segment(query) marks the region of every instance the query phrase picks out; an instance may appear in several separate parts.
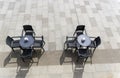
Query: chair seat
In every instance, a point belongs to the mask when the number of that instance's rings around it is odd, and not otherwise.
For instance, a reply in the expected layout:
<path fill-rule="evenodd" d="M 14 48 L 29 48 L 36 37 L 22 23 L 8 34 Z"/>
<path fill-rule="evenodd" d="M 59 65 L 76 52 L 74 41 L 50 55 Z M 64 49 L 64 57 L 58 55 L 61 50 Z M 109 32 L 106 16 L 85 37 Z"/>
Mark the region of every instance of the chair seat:
<path fill-rule="evenodd" d="M 82 34 L 84 33 L 82 32 L 76 32 L 77 36 L 81 35 Z"/>
<path fill-rule="evenodd" d="M 95 48 L 95 42 L 93 41 L 91 41 L 91 45 L 90 43 L 89 47 L 94 48 Z"/>
<path fill-rule="evenodd" d="M 22 58 L 32 57 L 32 49 L 24 49 L 22 54 L 21 55 Z"/>
<path fill-rule="evenodd" d="M 81 57 L 86 58 L 90 56 L 91 55 L 88 49 L 79 49 L 78 52 L 78 56 Z"/>
<path fill-rule="evenodd" d="M 70 41 L 66 41 L 68 48 L 76 48 L 77 46 L 76 42 L 77 44 L 77 42 L 73 40 L 68 40 Z"/>
<path fill-rule="evenodd" d="M 12 42 L 11 47 L 16 48 L 20 47 L 19 40 L 16 40 Z"/>
<path fill-rule="evenodd" d="M 33 48 L 38 48 L 43 47 L 43 41 L 41 40 L 35 40 L 33 46 Z"/>

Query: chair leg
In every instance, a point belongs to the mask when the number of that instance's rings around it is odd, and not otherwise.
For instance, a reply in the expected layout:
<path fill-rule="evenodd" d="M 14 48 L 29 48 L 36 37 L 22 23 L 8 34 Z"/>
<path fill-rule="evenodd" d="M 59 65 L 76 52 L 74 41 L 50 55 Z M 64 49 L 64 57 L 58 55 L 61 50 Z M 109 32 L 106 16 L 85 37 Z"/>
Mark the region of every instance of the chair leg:
<path fill-rule="evenodd" d="M 25 59 L 23 58 L 21 58 L 24 63 L 25 61 Z"/>
<path fill-rule="evenodd" d="M 74 32 L 73 36 L 75 36 L 75 33 L 77 32 Z"/>
<path fill-rule="evenodd" d="M 96 48 L 94 48 L 92 53 L 92 57 L 94 53 L 96 49 Z"/>
<path fill-rule="evenodd" d="M 76 62 L 78 62 L 80 58 L 78 55 Z"/>
<path fill-rule="evenodd" d="M 64 46 L 63 50 L 66 51 L 65 44 L 64 42 Z"/>
<path fill-rule="evenodd" d="M 88 58 L 88 57 L 86 57 L 84 62 L 84 66 L 86 62 Z"/>
<path fill-rule="evenodd" d="M 12 50 L 15 54 L 15 51 L 12 47 Z"/>
<path fill-rule="evenodd" d="M 43 52 L 45 52 L 45 50 L 46 49 L 42 48 Z"/>
<path fill-rule="evenodd" d="M 92 65 L 92 55 L 90 58 L 91 63 Z"/>
<path fill-rule="evenodd" d="M 33 63 L 34 61 L 31 56 L 30 59 Z"/>

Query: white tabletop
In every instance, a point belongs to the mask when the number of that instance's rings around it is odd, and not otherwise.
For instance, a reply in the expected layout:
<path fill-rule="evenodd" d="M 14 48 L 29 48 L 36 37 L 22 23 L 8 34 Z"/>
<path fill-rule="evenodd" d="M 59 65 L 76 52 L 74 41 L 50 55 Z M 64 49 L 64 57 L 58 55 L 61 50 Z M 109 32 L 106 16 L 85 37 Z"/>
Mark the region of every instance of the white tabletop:
<path fill-rule="evenodd" d="M 23 48 L 28 48 L 32 46 L 34 42 L 34 38 L 33 37 L 29 35 L 26 35 L 20 39 L 20 46 Z M 27 39 L 27 40 L 24 39 L 28 38 Z"/>
<path fill-rule="evenodd" d="M 78 43 L 82 46 L 86 47 L 90 45 L 91 44 L 91 40 L 87 35 L 81 34 L 83 35 L 79 35 L 77 38 Z"/>

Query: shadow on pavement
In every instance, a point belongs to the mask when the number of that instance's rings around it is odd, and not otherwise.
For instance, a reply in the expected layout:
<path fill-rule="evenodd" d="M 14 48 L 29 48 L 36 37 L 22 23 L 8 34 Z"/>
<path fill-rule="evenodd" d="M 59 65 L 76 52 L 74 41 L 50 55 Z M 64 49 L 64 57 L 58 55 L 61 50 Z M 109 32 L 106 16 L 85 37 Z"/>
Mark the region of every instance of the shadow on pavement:
<path fill-rule="evenodd" d="M 67 63 L 72 63 L 73 77 L 74 78 L 82 78 L 82 75 L 84 70 L 84 66 L 83 61 L 85 59 L 80 59 L 77 63 L 77 53 L 72 51 L 73 50 L 66 50 L 68 51 L 63 51 L 63 52 L 60 58 L 60 65 Z M 65 59 L 67 58 L 71 58 L 71 62 L 70 59 Z"/>

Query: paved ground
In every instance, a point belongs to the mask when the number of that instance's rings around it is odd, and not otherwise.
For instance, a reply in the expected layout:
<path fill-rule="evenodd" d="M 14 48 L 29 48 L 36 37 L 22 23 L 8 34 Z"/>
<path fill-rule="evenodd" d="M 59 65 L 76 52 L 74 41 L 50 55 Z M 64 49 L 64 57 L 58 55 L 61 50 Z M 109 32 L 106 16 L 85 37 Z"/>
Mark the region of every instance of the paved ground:
<path fill-rule="evenodd" d="M 120 71 L 119 67 L 120 62 L 119 58 L 120 52 L 119 53 L 120 45 L 120 12 L 120 0 L 0 0 L 0 78 L 35 78 L 33 77 L 40 78 L 120 78 Z M 86 29 L 89 36 L 100 36 L 102 40 L 102 44 L 100 45 L 93 58 L 93 63 L 92 65 L 88 62 L 85 67 L 83 73 L 83 69 L 79 69 L 79 66 L 77 70 L 76 69 L 76 63 L 69 62 L 67 63 L 63 63 L 63 65 L 60 65 L 60 58 L 62 54 L 63 46 L 64 41 L 66 36 L 71 36 L 73 33 L 75 29 L 78 24 L 82 24 L 86 25 Z M 17 71 L 17 67 L 19 64 L 19 58 L 14 57 L 10 59 L 9 58 L 9 54 L 11 53 L 11 49 L 6 45 L 5 40 L 7 36 L 8 35 L 12 36 L 16 36 L 21 35 L 22 30 L 22 26 L 25 24 L 31 24 L 33 27 L 37 35 L 43 35 L 45 39 L 46 44 L 45 47 L 46 51 L 41 57 L 37 66 L 36 67 L 36 63 L 33 63 L 28 70 L 23 63 L 22 62 L 23 66 L 21 64 L 20 67 L 24 69 L 18 70 Z M 37 61 L 36 57 L 34 61 Z M 68 60 L 71 58 L 67 59 Z M 11 62 L 13 63 L 8 63 Z"/>

